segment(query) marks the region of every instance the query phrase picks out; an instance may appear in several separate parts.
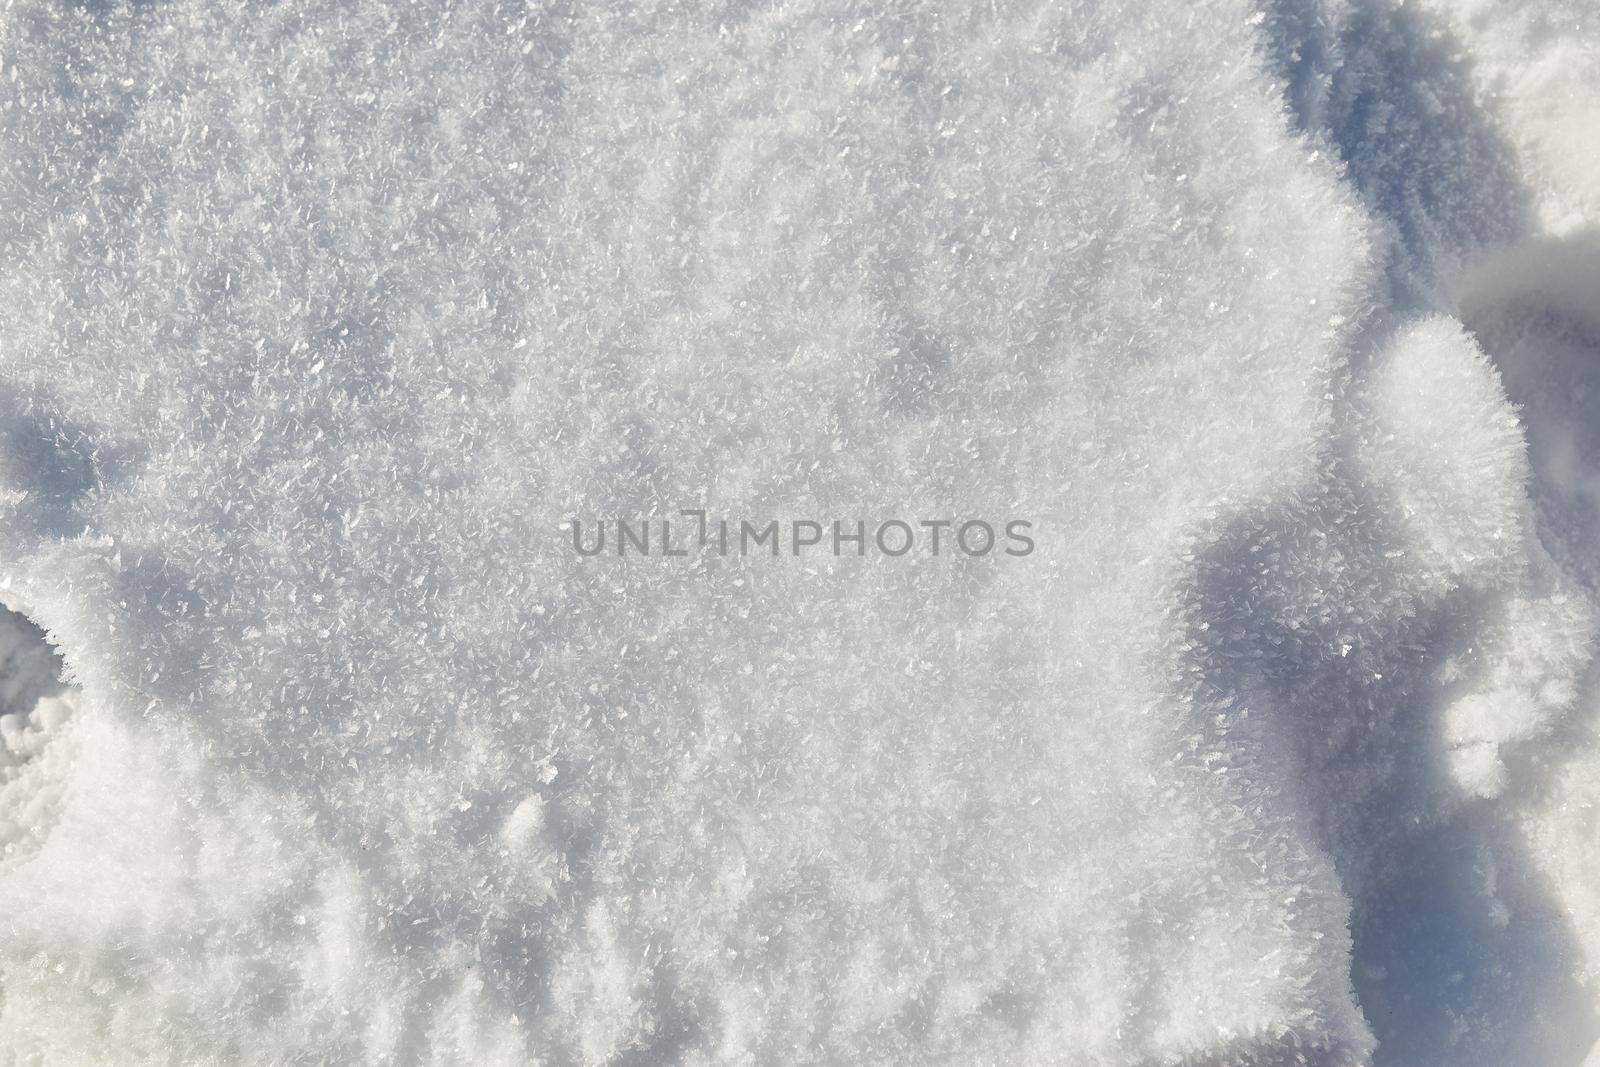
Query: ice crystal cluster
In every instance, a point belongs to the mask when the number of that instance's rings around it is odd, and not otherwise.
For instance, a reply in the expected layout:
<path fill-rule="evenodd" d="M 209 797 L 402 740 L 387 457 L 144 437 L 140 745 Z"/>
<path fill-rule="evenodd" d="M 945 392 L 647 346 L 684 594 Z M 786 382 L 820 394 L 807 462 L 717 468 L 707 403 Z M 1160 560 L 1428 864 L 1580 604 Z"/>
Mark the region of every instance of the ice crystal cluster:
<path fill-rule="evenodd" d="M 1392 1065 L 1578 1067 L 1600 1036 L 1600 326 L 1600 17 L 1592 0 L 645 0 L 0 1 L 0 896 L 0 1062 L 113 1063 Z M 743 519 L 1027 518 L 1037 551 L 996 556 L 580 557 L 564 533 L 572 518 L 675 516 L 685 507 Z"/>

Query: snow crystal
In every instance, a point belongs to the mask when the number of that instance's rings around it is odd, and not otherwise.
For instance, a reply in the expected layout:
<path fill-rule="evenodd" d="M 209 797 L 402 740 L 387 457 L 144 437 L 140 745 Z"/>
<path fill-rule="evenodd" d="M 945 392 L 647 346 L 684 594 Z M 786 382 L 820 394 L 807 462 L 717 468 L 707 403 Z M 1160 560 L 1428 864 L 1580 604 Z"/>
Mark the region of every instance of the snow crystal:
<path fill-rule="evenodd" d="M 1563 137 L 1592 118 L 1594 34 L 1557 0 L 1520 15 L 1497 3 L 1134 2 L 719 5 L 321 2 L 255 6 L 16 1 L 0 8 L 0 560 L 0 1050 L 20 1062 L 1065 1062 L 1089 1064 L 1576 1063 L 1600 1033 L 1584 978 L 1600 961 L 1591 764 L 1597 585 L 1593 171 Z M 683 508 L 748 520 L 1031 520 L 1031 555 L 579 556 L 571 521 L 680 519 Z"/>

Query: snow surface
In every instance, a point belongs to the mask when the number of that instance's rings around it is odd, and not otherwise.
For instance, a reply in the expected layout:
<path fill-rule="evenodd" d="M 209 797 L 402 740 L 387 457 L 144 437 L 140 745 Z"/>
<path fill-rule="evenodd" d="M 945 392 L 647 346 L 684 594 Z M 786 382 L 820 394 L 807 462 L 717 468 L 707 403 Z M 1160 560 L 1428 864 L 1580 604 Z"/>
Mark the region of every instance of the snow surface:
<path fill-rule="evenodd" d="M 218 3 L 0 1 L 0 601 L 0 1060 L 19 1063 L 903 1063 L 1600 1065 L 1600 522 L 1600 13 L 1591 0 L 1157 0 L 1044 3 Z M 1037 524 L 1029 558 L 578 558 L 561 526 L 574 516 L 668 516 L 697 505 L 731 517 L 1024 516 Z"/>

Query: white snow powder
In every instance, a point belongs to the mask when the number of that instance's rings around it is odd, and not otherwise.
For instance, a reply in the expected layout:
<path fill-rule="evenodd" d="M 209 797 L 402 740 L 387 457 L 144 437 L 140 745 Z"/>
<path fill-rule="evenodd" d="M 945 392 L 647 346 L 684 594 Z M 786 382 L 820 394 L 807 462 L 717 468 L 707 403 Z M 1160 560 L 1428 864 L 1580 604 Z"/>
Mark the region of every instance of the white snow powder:
<path fill-rule="evenodd" d="M 1593 429 L 1595 174 L 1564 147 L 1592 115 L 1594 33 L 1581 12 L 1355 2 L 589 4 L 321 2 L 252 6 L 9 1 L 0 16 L 0 601 L 44 629 L 66 667 L 20 616 L 0 617 L 0 1058 L 22 1062 L 1424 1064 L 1576 1063 L 1600 1031 L 1583 979 L 1600 959 L 1594 827 L 1591 741 L 1600 442 Z M 575 516 L 676 517 L 685 506 L 738 517 L 1028 517 L 1038 549 L 1028 557 L 579 557 L 562 526 Z M 1517 263 L 1573 263 L 1534 278 Z"/>

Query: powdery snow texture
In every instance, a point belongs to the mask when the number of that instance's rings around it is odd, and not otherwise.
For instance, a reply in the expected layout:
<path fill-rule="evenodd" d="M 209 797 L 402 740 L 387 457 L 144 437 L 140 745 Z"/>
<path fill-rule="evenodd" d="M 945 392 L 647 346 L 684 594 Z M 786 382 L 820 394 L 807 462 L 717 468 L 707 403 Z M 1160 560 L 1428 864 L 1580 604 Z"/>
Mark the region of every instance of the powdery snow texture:
<path fill-rule="evenodd" d="M 1599 1032 L 1587 979 L 1600 964 L 1594 776 L 1561 770 L 1594 706 L 1596 438 L 1593 310 L 1548 315 L 1594 294 L 1595 174 L 1561 149 L 1596 85 L 1593 23 L 1552 3 L 1513 46 L 1496 7 L 1193 0 L 1046 4 L 216 3 L 76 4 L 13 0 L 0 6 L 0 600 L 19 614 L 0 619 L 0 1056 L 18 1062 L 1367 1064 L 1576 1063 Z M 1030 518 L 1039 548 L 1029 557 L 579 558 L 561 528 L 570 517 L 672 517 L 685 506 L 735 518 Z M 1580 265 L 1508 299 L 1544 241 Z"/>

